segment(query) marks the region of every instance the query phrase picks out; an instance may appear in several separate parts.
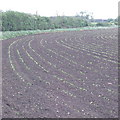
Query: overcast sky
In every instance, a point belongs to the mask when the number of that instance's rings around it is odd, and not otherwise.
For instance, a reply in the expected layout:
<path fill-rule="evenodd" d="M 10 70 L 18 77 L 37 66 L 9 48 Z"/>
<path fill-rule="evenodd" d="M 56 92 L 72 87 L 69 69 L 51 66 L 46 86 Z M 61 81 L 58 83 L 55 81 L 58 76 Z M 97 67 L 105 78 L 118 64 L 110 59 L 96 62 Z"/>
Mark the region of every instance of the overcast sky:
<path fill-rule="evenodd" d="M 118 1 L 120 0 L 1 0 L 0 5 L 0 9 L 4 11 L 8 10 L 12 10 L 22 12 L 35 14 L 37 10 L 37 13 L 42 16 L 56 16 L 57 14 L 60 15 L 72 16 L 75 15 L 81 11 L 86 11 L 92 13 L 93 13 L 93 17 L 98 19 L 101 18 L 105 19 L 110 18 L 116 18 L 118 15 Z"/>

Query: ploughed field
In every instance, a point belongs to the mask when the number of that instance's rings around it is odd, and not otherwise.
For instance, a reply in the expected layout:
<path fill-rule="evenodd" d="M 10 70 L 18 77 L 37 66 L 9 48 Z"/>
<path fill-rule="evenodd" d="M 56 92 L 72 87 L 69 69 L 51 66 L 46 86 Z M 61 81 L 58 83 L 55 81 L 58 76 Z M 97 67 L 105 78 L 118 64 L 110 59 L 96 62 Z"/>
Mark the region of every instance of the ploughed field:
<path fill-rule="evenodd" d="M 21 118 L 25 117 L 30 118 L 40 118 L 38 117 L 57 118 L 59 117 L 64 118 L 114 118 L 118 117 L 118 44 L 117 31 L 116 27 L 111 29 L 87 30 L 79 31 L 59 32 L 38 34 L 19 37 L 2 41 L 2 62 L 3 66 L 2 70 L 3 80 L 2 98 L 3 102 L 3 118 Z"/>

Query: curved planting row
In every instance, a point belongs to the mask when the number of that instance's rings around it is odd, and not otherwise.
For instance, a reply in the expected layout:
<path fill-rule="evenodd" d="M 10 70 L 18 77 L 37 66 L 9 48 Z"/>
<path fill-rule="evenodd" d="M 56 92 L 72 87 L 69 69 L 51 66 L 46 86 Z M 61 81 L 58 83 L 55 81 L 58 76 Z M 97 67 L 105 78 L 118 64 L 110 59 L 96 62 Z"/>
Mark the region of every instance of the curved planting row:
<path fill-rule="evenodd" d="M 117 79 L 118 81 L 117 72 L 118 72 L 117 65 L 117 29 L 106 29 L 104 30 L 95 30 L 54 33 L 40 34 L 32 36 L 27 36 L 17 39 L 3 41 L 3 102 L 3 117 L 28 117 L 37 118 L 37 117 L 60 118 L 58 117 L 67 118 L 75 117 L 82 118 L 111 118 L 117 117 L 118 102 Z"/>

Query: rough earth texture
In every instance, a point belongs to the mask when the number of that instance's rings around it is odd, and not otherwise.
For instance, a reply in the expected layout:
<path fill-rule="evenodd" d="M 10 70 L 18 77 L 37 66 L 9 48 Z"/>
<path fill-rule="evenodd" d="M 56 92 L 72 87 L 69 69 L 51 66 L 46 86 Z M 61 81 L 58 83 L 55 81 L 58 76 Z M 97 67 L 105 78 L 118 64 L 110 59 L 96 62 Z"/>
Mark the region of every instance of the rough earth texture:
<path fill-rule="evenodd" d="M 108 118 L 114 118 L 118 117 L 118 61 L 118 46 L 117 29 L 103 29 L 101 30 L 89 30 L 79 31 L 46 33 L 26 36 L 19 37 L 2 41 L 2 66 L 3 84 L 2 90 L 3 94 L 2 98 L 3 104 L 3 118 L 41 118 L 45 117 L 50 118 Z"/>

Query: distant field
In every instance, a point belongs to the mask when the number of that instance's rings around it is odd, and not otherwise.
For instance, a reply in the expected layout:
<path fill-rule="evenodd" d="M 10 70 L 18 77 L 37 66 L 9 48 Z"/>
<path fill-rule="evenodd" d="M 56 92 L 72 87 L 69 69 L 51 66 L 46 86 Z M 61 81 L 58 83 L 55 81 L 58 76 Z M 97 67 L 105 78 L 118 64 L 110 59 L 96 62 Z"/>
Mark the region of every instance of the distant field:
<path fill-rule="evenodd" d="M 10 31 L 2 32 L 2 35 L 0 35 L 0 40 L 6 40 L 4 39 L 14 38 L 18 36 L 29 35 L 30 34 L 34 34 L 48 32 L 52 32 L 65 31 L 76 31 L 83 30 L 87 29 L 85 30 L 90 29 L 99 29 L 110 28 L 108 27 L 85 27 L 81 28 L 76 28 L 62 29 L 57 29 L 43 30 L 35 30 L 21 31 Z"/>

